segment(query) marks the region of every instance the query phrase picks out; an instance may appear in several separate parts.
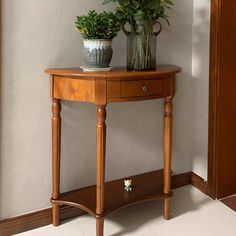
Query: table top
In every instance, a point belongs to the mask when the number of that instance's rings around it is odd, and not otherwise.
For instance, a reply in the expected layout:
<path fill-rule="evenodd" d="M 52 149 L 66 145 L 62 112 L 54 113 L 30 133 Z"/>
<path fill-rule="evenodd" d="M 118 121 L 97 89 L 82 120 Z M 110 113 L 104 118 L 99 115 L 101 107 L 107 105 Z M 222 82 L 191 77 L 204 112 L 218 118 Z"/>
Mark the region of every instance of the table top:
<path fill-rule="evenodd" d="M 173 65 L 157 65 L 156 70 L 144 71 L 130 71 L 125 68 L 127 67 L 116 67 L 112 68 L 112 70 L 108 72 L 85 72 L 80 68 L 62 68 L 46 69 L 45 72 L 52 75 L 65 76 L 90 77 L 108 77 L 106 78 L 113 77 L 111 78 L 118 77 L 137 77 L 135 78 L 146 76 L 144 77 L 149 77 L 161 75 L 166 74 L 174 74 L 178 73 L 182 70 L 179 66 Z"/>
<path fill-rule="evenodd" d="M 51 97 L 54 98 L 64 100 L 86 102 L 91 102 L 97 104 L 107 104 L 113 102 L 118 102 L 137 101 L 155 99 L 169 97 L 173 97 L 175 94 L 175 78 L 177 73 L 181 71 L 180 67 L 173 65 L 161 65 L 156 67 L 156 70 L 148 71 L 129 71 L 124 67 L 115 67 L 111 72 L 84 72 L 79 68 L 53 69 L 47 69 L 46 73 L 50 74 L 53 78 L 51 81 Z"/>

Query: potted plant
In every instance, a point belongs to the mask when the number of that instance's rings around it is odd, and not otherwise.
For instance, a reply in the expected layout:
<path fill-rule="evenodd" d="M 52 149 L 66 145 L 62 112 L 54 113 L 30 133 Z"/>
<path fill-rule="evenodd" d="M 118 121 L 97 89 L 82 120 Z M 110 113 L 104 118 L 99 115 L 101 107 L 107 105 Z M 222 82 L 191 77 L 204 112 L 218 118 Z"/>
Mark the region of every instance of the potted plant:
<path fill-rule="evenodd" d="M 163 19 L 169 24 L 168 16 L 165 11 L 172 8 L 173 4 L 171 0 L 111 0 L 106 0 L 102 3 L 104 4 L 112 2 L 117 2 L 117 15 L 120 20 L 123 21 L 123 26 L 127 21 L 131 26 L 131 31 L 129 32 L 122 26 L 124 33 L 128 36 L 127 65 L 128 69 L 133 70 L 151 70 L 156 68 L 156 38 L 162 30 L 162 26 L 158 19 Z M 155 32 L 153 29 L 155 24 L 159 24 L 159 30 Z"/>
<path fill-rule="evenodd" d="M 112 39 L 116 37 L 118 32 L 121 28 L 121 22 L 117 16 L 117 14 L 112 12 L 108 12 L 104 11 L 100 13 L 98 13 L 94 10 L 89 11 L 87 15 L 77 16 L 77 19 L 75 23 L 77 29 L 81 34 L 84 40 L 84 45 L 83 52 L 84 62 L 83 69 L 89 71 L 97 70 L 95 71 L 104 70 L 109 70 L 110 60 L 111 62 L 113 52 L 112 47 Z"/>

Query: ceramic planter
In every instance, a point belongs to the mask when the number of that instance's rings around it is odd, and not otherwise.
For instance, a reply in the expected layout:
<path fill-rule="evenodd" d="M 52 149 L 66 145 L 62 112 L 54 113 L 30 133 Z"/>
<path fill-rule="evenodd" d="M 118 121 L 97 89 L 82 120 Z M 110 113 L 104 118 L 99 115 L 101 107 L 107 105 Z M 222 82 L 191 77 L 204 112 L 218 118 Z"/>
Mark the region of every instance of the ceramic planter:
<path fill-rule="evenodd" d="M 109 70 L 110 68 L 110 64 L 112 57 L 113 53 L 112 44 L 112 40 L 99 39 L 96 39 L 92 40 L 84 40 L 84 44 L 83 51 L 84 62 L 83 69 L 86 70 L 91 70 L 95 71 L 104 70 Z"/>

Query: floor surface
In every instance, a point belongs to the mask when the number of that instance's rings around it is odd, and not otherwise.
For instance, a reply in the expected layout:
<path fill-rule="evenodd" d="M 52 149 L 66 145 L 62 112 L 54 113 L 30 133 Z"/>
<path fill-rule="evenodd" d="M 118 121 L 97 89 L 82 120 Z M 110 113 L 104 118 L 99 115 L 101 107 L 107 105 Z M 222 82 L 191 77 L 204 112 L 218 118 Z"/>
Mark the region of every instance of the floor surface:
<path fill-rule="evenodd" d="M 162 201 L 157 201 L 149 202 L 126 208 L 115 213 L 106 219 L 105 224 L 105 236 L 188 236 L 236 236 L 236 213 L 219 201 L 213 201 L 192 186 L 188 186 L 174 190 L 174 196 L 172 202 L 172 210 L 173 214 L 171 220 L 165 221 L 162 216 Z M 20 234 L 17 236 L 95 236 L 95 221 L 92 217 L 85 215 L 64 223 L 58 227 L 47 226 L 42 228 Z"/>

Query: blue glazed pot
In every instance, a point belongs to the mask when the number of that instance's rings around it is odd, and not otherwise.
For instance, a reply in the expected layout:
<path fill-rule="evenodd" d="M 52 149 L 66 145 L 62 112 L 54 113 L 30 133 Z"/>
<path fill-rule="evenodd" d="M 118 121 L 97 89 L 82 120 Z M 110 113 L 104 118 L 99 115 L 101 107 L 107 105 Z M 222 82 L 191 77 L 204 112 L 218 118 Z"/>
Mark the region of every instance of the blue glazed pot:
<path fill-rule="evenodd" d="M 110 63 L 112 58 L 113 53 L 112 44 L 112 40 L 96 39 L 92 40 L 84 40 L 83 56 L 84 58 L 84 67 L 89 68 L 109 68 Z"/>

